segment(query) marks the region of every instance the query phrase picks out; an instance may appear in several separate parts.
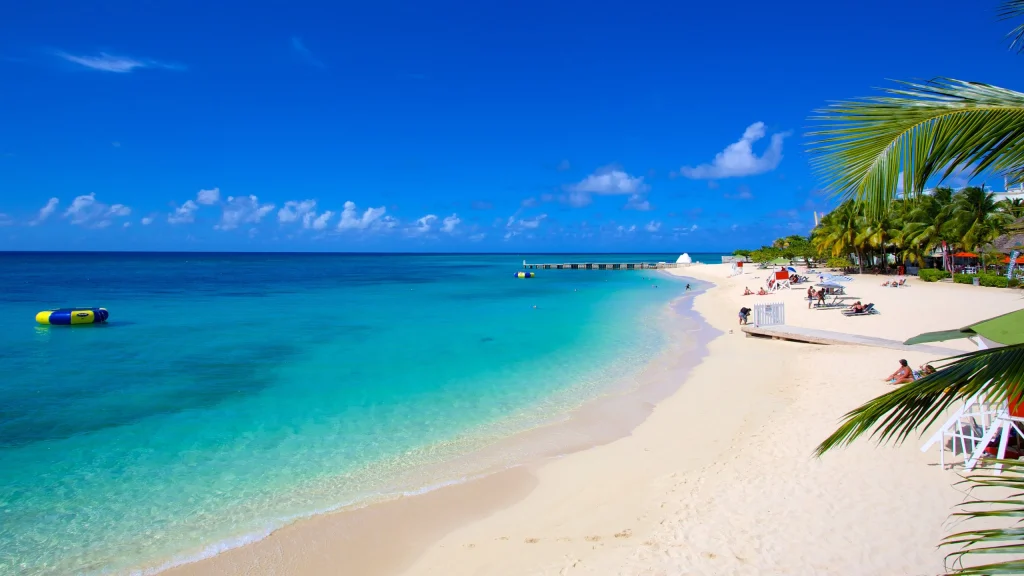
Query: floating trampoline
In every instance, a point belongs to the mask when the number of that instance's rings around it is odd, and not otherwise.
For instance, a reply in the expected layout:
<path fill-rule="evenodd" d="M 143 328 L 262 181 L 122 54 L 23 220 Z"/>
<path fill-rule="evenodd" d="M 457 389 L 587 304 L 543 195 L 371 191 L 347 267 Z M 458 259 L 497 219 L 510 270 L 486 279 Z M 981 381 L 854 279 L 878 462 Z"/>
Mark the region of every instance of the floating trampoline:
<path fill-rule="evenodd" d="M 67 325 L 94 324 L 106 322 L 109 315 L 108 311 L 104 308 L 62 308 L 39 312 L 36 316 L 36 320 L 39 324 L 48 325 Z"/>
<path fill-rule="evenodd" d="M 534 278 L 536 274 L 537 273 L 531 272 L 519 272 L 515 273 L 515 278 Z"/>

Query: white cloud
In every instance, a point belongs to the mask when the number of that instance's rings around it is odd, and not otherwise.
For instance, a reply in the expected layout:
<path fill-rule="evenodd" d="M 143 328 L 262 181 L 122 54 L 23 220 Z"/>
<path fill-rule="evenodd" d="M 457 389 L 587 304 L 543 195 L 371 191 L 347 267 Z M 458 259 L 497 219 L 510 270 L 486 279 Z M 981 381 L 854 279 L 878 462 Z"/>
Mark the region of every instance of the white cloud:
<path fill-rule="evenodd" d="M 783 140 L 791 134 L 787 132 L 773 134 L 768 149 L 760 156 L 754 155 L 752 144 L 766 136 L 765 123 L 757 122 L 748 127 L 739 141 L 729 145 L 721 152 L 717 154 L 711 164 L 703 164 L 696 167 L 682 167 L 679 173 L 691 179 L 718 179 L 756 175 L 774 170 L 782 160 Z"/>
<path fill-rule="evenodd" d="M 409 233 L 415 235 L 424 234 L 430 232 L 434 223 L 438 220 L 437 216 L 432 214 L 428 214 L 416 221 L 414 226 L 409 229 Z"/>
<path fill-rule="evenodd" d="M 212 205 L 217 203 L 220 198 L 220 191 L 218 186 L 211 189 L 201 189 L 197 194 L 196 200 L 199 205 Z"/>
<path fill-rule="evenodd" d="M 624 208 L 629 210 L 646 211 L 652 210 L 653 208 L 649 201 L 644 196 L 637 194 L 633 194 L 628 200 Z"/>
<path fill-rule="evenodd" d="M 643 196 L 649 190 L 649 186 L 645 184 L 642 177 L 634 177 L 620 169 L 609 167 L 605 167 L 588 176 L 581 181 L 565 188 L 568 193 L 564 200 L 573 207 L 580 207 L 588 205 L 592 202 L 591 195 L 630 195 L 632 203 L 639 204 Z M 633 198 L 641 199 L 640 201 L 633 200 Z"/>
<path fill-rule="evenodd" d="M 363 230 L 372 226 L 385 215 L 386 211 L 385 207 L 372 208 L 368 208 L 363 212 L 361 216 L 357 216 L 357 208 L 355 202 L 347 201 L 344 205 L 337 228 L 338 231 L 349 230 Z M 394 220 L 390 219 L 385 223 L 385 227 L 394 227 L 386 225 Z"/>
<path fill-rule="evenodd" d="M 147 59 L 140 59 L 123 56 L 118 56 L 102 52 L 95 56 L 83 56 L 75 55 L 64 52 L 56 52 L 56 56 L 73 63 L 95 70 L 116 73 L 130 73 L 137 69 L 148 68 L 159 68 L 175 70 L 184 70 L 183 66 L 176 64 L 169 64 Z"/>
<path fill-rule="evenodd" d="M 181 207 L 176 208 L 174 212 L 168 215 L 168 222 L 171 224 L 175 224 L 192 223 L 194 220 L 195 213 L 199 208 L 197 204 L 191 200 L 187 200 Z"/>
<path fill-rule="evenodd" d="M 620 224 L 617 228 L 617 232 L 620 234 L 628 233 L 632 233 L 636 231 L 636 226 L 632 225 L 628 228 Z"/>
<path fill-rule="evenodd" d="M 461 219 L 454 212 L 451 216 L 444 218 L 442 224 L 441 231 L 445 233 L 452 234 L 455 230 L 456 226 L 461 223 Z"/>
<path fill-rule="evenodd" d="M 59 199 L 55 197 L 50 198 L 45 206 L 39 210 L 37 217 L 28 224 L 32 226 L 38 225 L 48 219 L 55 211 L 59 203 Z"/>
<path fill-rule="evenodd" d="M 64 213 L 64 217 L 70 219 L 71 224 L 100 228 L 105 228 L 111 224 L 113 218 L 128 216 L 131 212 L 130 208 L 121 204 L 110 206 L 96 200 L 94 192 L 87 195 L 81 195 L 75 198 L 71 205 Z"/>
<path fill-rule="evenodd" d="M 130 227 L 131 225 L 131 223 L 129 222 L 124 222 L 123 227 L 126 228 Z"/>
<path fill-rule="evenodd" d="M 333 217 L 334 213 L 333 211 L 327 211 L 312 219 L 313 214 L 307 214 L 304 218 L 303 224 L 304 228 L 312 229 L 317 231 L 325 229 L 329 220 Z"/>
<path fill-rule="evenodd" d="M 283 224 L 294 222 L 304 218 L 307 214 L 314 213 L 315 215 L 316 200 L 304 200 L 302 201 L 287 201 L 284 205 L 278 212 L 278 221 Z"/>
<path fill-rule="evenodd" d="M 661 226 L 661 222 L 651 220 L 645 227 L 645 230 L 652 233 L 657 232 Z"/>
<path fill-rule="evenodd" d="M 143 226 L 147 226 L 152 223 L 154 219 L 151 217 L 143 217 L 140 221 L 140 222 Z"/>
<path fill-rule="evenodd" d="M 482 240 L 486 237 L 486 233 L 478 233 L 472 235 L 468 237 L 468 240 L 472 242 L 478 242 Z"/>
<path fill-rule="evenodd" d="M 231 230 L 237 228 L 240 224 L 247 223 L 255 224 L 260 222 L 264 216 L 273 210 L 275 206 L 271 203 L 261 204 L 255 195 L 237 197 L 229 196 L 224 206 L 220 223 L 213 228 L 221 230 Z"/>
<path fill-rule="evenodd" d="M 518 222 L 519 225 L 524 228 L 533 229 L 538 228 L 540 224 L 543 220 L 547 218 L 547 214 L 542 214 L 538 216 L 531 219 L 520 219 Z"/>
<path fill-rule="evenodd" d="M 730 199 L 748 200 L 754 198 L 749 187 L 745 185 L 740 185 L 737 189 L 737 194 L 729 194 L 727 193 L 723 195 L 725 198 Z"/>

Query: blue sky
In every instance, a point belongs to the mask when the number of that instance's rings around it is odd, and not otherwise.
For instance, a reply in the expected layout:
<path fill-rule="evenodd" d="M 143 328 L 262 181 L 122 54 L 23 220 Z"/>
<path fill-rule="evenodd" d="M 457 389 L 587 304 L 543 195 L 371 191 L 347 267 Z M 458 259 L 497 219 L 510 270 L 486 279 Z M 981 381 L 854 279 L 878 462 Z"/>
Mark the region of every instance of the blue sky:
<path fill-rule="evenodd" d="M 996 20 L 996 2 L 913 1 L 684 3 L 680 2 L 304 2 L 78 2 L 43 0 L 10 4 L 0 24 L 0 249 L 438 251 L 705 251 L 755 247 L 783 234 L 809 232 L 814 212 L 831 204 L 808 168 L 805 134 L 811 110 L 836 99 L 866 96 L 889 79 L 925 79 L 944 75 L 1014 88 L 1024 60 L 1007 51 L 1003 35 L 1013 26 Z"/>

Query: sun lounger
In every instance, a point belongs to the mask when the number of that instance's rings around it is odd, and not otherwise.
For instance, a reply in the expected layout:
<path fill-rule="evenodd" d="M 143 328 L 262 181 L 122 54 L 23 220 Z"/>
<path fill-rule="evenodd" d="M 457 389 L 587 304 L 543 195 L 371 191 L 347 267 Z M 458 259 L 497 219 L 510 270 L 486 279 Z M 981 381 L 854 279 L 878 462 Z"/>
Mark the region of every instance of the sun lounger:
<path fill-rule="evenodd" d="M 865 306 L 863 310 L 859 312 L 852 310 L 844 310 L 843 313 L 846 316 L 863 316 L 880 313 L 874 308 L 874 303 L 870 303 Z"/>

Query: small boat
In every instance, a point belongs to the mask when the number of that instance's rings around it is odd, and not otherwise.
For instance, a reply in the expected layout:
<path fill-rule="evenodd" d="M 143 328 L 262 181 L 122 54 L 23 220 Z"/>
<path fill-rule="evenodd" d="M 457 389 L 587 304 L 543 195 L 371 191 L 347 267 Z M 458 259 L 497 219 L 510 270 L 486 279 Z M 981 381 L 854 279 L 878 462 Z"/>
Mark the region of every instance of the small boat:
<path fill-rule="evenodd" d="M 50 310 L 39 312 L 36 316 L 36 320 L 39 324 L 48 325 L 71 325 L 105 323 L 108 318 L 109 314 L 105 308 L 63 308 Z"/>

